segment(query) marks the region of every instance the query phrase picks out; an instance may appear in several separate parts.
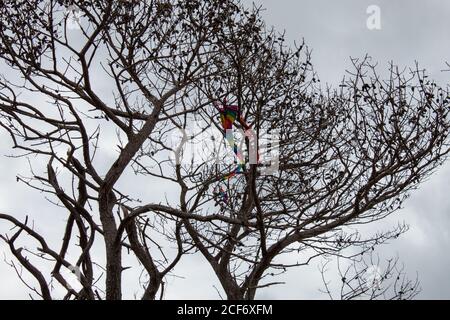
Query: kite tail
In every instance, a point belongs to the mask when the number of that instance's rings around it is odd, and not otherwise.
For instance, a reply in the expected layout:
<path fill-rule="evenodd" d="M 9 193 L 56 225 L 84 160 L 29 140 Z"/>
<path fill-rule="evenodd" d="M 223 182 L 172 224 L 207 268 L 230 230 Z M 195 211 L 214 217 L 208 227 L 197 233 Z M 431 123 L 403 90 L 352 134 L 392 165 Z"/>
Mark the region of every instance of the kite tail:
<path fill-rule="evenodd" d="M 239 149 L 237 144 L 235 143 L 233 135 L 229 134 L 225 137 L 228 143 L 233 149 L 233 151 L 236 156 L 238 160 L 238 165 L 235 171 L 237 171 L 237 173 L 242 173 L 245 166 L 245 161 L 244 157 L 242 153 Z"/>
<path fill-rule="evenodd" d="M 232 147 L 235 154 L 238 159 L 238 162 L 236 167 L 233 171 L 226 175 L 222 177 L 221 181 L 224 183 L 228 180 L 232 178 L 236 175 L 244 172 L 245 164 L 245 160 L 237 145 L 234 141 L 234 137 L 231 135 L 226 135 L 226 139 L 229 145 Z M 224 203 L 228 203 L 228 194 L 225 189 L 224 187 L 220 186 L 219 189 L 218 193 L 219 195 L 222 199 Z"/>
<path fill-rule="evenodd" d="M 225 182 L 233 177 L 237 174 L 243 173 L 244 171 L 245 163 L 239 163 L 235 169 L 236 170 L 234 170 L 228 174 L 222 177 L 221 182 L 225 184 Z M 225 189 L 224 187 L 220 186 L 219 187 L 218 195 L 220 196 L 224 203 L 228 203 L 228 194 Z"/>
<path fill-rule="evenodd" d="M 228 195 L 224 188 L 222 187 L 220 187 L 219 192 L 219 194 L 224 202 L 227 203 L 228 201 Z"/>

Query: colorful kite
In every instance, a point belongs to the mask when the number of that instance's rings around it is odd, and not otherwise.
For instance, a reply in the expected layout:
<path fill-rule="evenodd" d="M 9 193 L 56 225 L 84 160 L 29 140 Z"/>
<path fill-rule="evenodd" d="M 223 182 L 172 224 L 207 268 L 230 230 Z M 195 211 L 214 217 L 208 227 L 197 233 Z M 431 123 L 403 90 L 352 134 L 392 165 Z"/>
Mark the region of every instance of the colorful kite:
<path fill-rule="evenodd" d="M 222 178 L 222 181 L 226 181 L 233 177 L 234 175 L 239 174 L 244 172 L 245 164 L 245 159 L 241 151 L 238 147 L 234 140 L 232 132 L 233 125 L 237 118 L 239 123 L 243 128 L 245 130 L 246 136 L 250 136 L 254 141 L 254 134 L 250 127 L 244 120 L 240 115 L 240 110 L 239 106 L 235 105 L 228 105 L 225 98 L 222 104 L 218 103 L 217 101 L 213 103 L 217 110 L 219 111 L 221 123 L 224 130 L 224 136 L 228 143 L 232 148 L 238 160 L 237 168 Z M 220 186 L 219 194 L 226 204 L 228 196 L 225 190 Z"/>

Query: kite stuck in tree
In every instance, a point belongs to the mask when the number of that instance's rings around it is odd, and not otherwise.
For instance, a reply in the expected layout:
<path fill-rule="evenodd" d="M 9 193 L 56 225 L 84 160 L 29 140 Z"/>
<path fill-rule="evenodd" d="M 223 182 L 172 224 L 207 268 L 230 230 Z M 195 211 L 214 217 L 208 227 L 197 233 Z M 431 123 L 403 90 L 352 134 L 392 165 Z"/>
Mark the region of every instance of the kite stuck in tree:
<path fill-rule="evenodd" d="M 235 141 L 233 133 L 232 132 L 234 122 L 235 124 L 236 119 L 244 131 L 246 138 L 250 138 L 250 144 L 254 145 L 255 141 L 255 136 L 253 131 L 250 126 L 244 120 L 240 113 L 240 107 L 237 105 L 228 105 L 225 97 L 222 103 L 215 101 L 214 100 L 213 104 L 220 114 L 220 118 L 223 130 L 223 134 L 228 143 L 233 149 L 233 151 L 236 156 L 238 162 L 236 168 L 230 173 L 226 175 L 222 178 L 222 181 L 226 181 L 233 177 L 233 176 L 237 174 L 244 173 L 245 165 L 245 159 L 240 149 Z M 228 199 L 228 195 L 223 187 L 220 187 L 219 194 L 224 202 L 226 203 Z"/>

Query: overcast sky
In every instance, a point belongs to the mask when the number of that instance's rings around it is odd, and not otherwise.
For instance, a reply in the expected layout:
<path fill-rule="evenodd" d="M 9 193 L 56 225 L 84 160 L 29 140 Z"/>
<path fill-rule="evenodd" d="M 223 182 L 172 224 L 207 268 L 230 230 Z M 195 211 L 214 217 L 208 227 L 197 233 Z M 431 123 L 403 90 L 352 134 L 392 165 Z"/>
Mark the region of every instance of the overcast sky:
<path fill-rule="evenodd" d="M 287 39 L 291 41 L 303 39 L 313 51 L 312 56 L 314 66 L 321 80 L 336 85 L 350 66 L 350 57 L 362 57 L 367 53 L 379 62 L 380 73 L 390 60 L 401 66 L 412 66 L 416 60 L 442 85 L 449 83 L 450 72 L 441 72 L 446 68 L 445 61 L 450 61 L 450 0 L 391 0 L 381 1 L 347 0 L 332 1 L 318 0 L 261 0 L 256 2 L 267 9 L 262 13 L 268 25 L 273 25 L 279 30 L 286 30 Z M 381 251 L 382 256 L 398 255 L 409 273 L 414 276 L 417 272 L 421 282 L 422 291 L 418 298 L 450 299 L 450 258 L 447 253 L 450 248 L 450 199 L 448 195 L 450 188 L 450 163 L 442 167 L 407 200 L 405 207 L 387 222 L 405 221 L 411 226 L 410 231 Z M 17 172 L 27 173 L 28 169 L 25 161 L 10 159 L 1 156 L 0 161 L 0 212 L 38 214 L 48 233 L 56 238 L 60 232 L 53 229 L 52 221 L 58 217 L 58 209 L 50 206 L 39 193 L 33 192 L 14 181 Z M 186 257 L 177 269 L 177 277 L 170 278 L 166 298 L 219 298 L 213 286 L 217 282 L 211 269 L 200 256 Z M 259 292 L 259 298 L 313 299 L 326 298 L 318 290 L 321 285 L 315 261 L 309 267 L 291 271 L 282 278 L 287 284 Z M 26 298 L 25 289 L 16 279 L 10 267 L 0 262 L 0 298 Z M 370 15 L 365 12 L 369 5 L 376 5 L 380 8 L 381 30 L 369 30 L 365 22 Z M 9 153 L 10 144 L 1 131 L 0 151 L 3 156 Z M 6 254 L 7 248 L 0 243 L 0 255 Z M 128 295 L 132 294 L 132 289 L 127 290 Z M 250 5 L 253 1 L 243 1 Z M 0 232 L 6 230 L 0 226 Z"/>

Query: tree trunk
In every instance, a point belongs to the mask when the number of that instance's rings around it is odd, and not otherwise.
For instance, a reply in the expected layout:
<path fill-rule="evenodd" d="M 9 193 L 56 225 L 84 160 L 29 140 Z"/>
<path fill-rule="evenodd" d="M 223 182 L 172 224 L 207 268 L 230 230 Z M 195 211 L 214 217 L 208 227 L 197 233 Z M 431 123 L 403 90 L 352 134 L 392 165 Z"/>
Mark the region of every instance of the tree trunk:
<path fill-rule="evenodd" d="M 116 243 L 117 229 L 113 214 L 114 194 L 110 192 L 105 195 L 104 192 L 99 192 L 99 204 L 100 218 L 103 228 L 106 253 L 106 300 L 119 300 L 122 298 L 121 293 L 121 275 L 122 271 L 121 258 L 121 243 Z"/>

